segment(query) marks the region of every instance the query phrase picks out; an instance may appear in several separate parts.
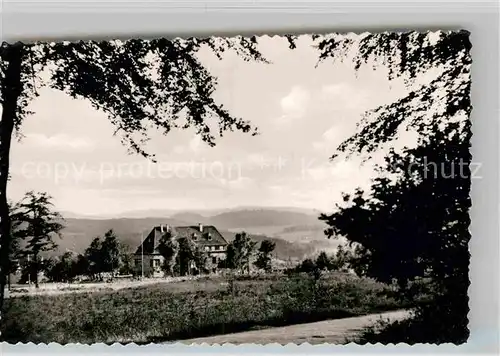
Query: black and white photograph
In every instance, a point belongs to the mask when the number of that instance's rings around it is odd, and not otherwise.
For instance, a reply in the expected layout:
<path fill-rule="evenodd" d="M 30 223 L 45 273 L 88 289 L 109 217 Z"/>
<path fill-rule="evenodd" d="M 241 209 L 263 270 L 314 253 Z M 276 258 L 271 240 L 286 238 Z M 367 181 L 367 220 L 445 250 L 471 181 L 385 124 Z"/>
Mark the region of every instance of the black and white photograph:
<path fill-rule="evenodd" d="M 466 343 L 469 336 L 469 219 L 471 179 L 480 178 L 481 167 L 471 160 L 470 35 L 466 30 L 440 31 L 372 32 L 112 40 L 3 43 L 0 49 L 0 192 L 0 280 L 1 340 L 8 343 L 153 344 L 370 344 Z"/>

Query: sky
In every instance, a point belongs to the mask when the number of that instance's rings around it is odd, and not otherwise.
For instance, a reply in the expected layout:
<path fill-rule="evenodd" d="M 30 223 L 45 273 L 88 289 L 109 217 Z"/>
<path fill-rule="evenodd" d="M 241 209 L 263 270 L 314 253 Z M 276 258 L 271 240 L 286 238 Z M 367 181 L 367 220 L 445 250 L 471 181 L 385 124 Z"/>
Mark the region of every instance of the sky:
<path fill-rule="evenodd" d="M 405 95 L 408 89 L 399 81 L 388 82 L 386 69 L 365 67 L 356 74 L 351 63 L 326 61 L 318 64 L 318 51 L 308 36 L 300 36 L 296 50 L 290 50 L 285 38 L 264 36 L 259 38 L 259 49 L 271 64 L 245 62 L 232 53 L 227 53 L 221 61 L 207 50 L 201 51 L 198 58 L 219 79 L 214 97 L 234 115 L 249 121 L 260 130 L 258 137 L 236 132 L 224 134 L 213 148 L 205 144 L 190 130 L 175 131 L 165 136 L 155 133 L 147 149 L 158 156 L 156 164 L 140 156 L 128 154 L 118 137 L 113 136 L 114 128 L 104 113 L 93 109 L 87 101 L 73 99 L 60 91 L 44 88 L 28 108 L 34 112 L 23 124 L 24 139 L 12 143 L 11 162 L 11 180 L 8 187 L 8 198 L 18 200 L 28 190 L 45 191 L 50 194 L 57 209 L 80 214 L 117 214 L 132 210 L 165 209 L 216 209 L 243 206 L 276 206 L 299 207 L 330 211 L 340 199 L 342 192 L 350 192 L 357 187 L 367 186 L 374 172 L 369 164 L 360 166 L 360 157 L 330 162 L 329 158 L 339 143 L 352 134 L 365 111 L 393 101 Z"/>

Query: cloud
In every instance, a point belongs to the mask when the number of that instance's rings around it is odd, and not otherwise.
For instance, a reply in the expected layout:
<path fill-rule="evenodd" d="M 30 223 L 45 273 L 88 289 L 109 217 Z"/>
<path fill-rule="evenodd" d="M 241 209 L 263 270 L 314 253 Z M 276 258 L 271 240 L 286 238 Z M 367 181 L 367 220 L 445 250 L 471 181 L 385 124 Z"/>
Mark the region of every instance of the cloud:
<path fill-rule="evenodd" d="M 254 183 L 253 179 L 246 177 L 239 177 L 238 179 L 234 180 L 228 182 L 228 186 L 232 189 L 245 189 L 249 188 L 250 185 L 254 184 Z"/>
<path fill-rule="evenodd" d="M 180 146 L 175 146 L 173 150 L 174 153 L 177 154 L 183 154 L 185 152 L 185 148 L 186 147 L 178 145 Z"/>
<path fill-rule="evenodd" d="M 259 153 L 250 153 L 247 157 L 247 161 L 251 164 L 255 165 L 262 166 L 265 161 L 265 157 L 263 154 Z"/>
<path fill-rule="evenodd" d="M 314 182 L 326 181 L 330 181 L 337 182 L 347 180 L 352 180 L 355 176 L 359 174 L 362 167 L 360 167 L 358 162 L 354 161 L 339 160 L 333 163 L 329 162 L 318 166 L 312 167 L 308 169 L 304 172 L 305 177 L 310 179 Z"/>
<path fill-rule="evenodd" d="M 338 84 L 334 84 L 324 85 L 322 88 L 322 93 L 325 95 L 329 96 L 338 95 L 342 94 L 342 91 L 346 89 L 346 85 L 344 84 L 340 84 L 336 83 Z"/>
<path fill-rule="evenodd" d="M 322 86 L 321 92 L 321 96 L 323 100 L 329 103 L 339 109 L 348 110 L 352 110 L 363 111 L 367 109 L 367 93 L 362 90 L 355 90 L 351 85 L 344 83 L 337 83 L 335 84 L 330 84 Z"/>
<path fill-rule="evenodd" d="M 294 115 L 302 115 L 305 110 L 306 109 L 310 99 L 310 95 L 309 92 L 300 86 L 293 86 L 289 94 L 281 99 L 280 103 L 282 109 L 285 114 Z"/>
<path fill-rule="evenodd" d="M 87 138 L 83 137 L 78 137 L 70 136 L 66 134 L 58 134 L 50 136 L 43 135 L 43 134 L 34 133 L 25 135 L 25 143 L 32 144 L 41 147 L 55 148 L 68 149 L 88 149 L 94 147 L 95 143 L 91 140 Z"/>
<path fill-rule="evenodd" d="M 192 139 L 190 140 L 189 145 L 190 150 L 194 152 L 198 152 L 200 150 L 202 143 L 201 137 L 198 135 L 194 135 Z"/>
<path fill-rule="evenodd" d="M 311 98 L 309 91 L 300 86 L 296 85 L 291 88 L 289 93 L 280 100 L 280 106 L 282 111 L 282 115 L 278 119 L 278 121 L 284 122 L 296 119 L 303 117 L 307 110 L 310 102 Z"/>
<path fill-rule="evenodd" d="M 277 157 L 272 156 L 267 153 L 252 153 L 248 155 L 244 161 L 244 163 L 249 165 L 247 167 L 252 168 L 267 169 L 278 163 L 279 158 L 278 154 Z"/>
<path fill-rule="evenodd" d="M 355 122 L 349 122 L 346 120 L 338 120 L 340 122 L 330 127 L 325 131 L 318 140 L 312 143 L 313 149 L 317 151 L 322 152 L 328 151 L 329 154 L 333 154 L 340 144 L 346 139 L 354 132 Z"/>
<path fill-rule="evenodd" d="M 29 189 L 48 191 L 61 201 L 61 209 L 108 213 L 138 204 L 147 209 L 169 205 L 180 208 L 235 206 L 240 205 L 292 205 L 329 208 L 340 198 L 340 191 L 350 192 L 361 180 L 374 175 L 343 163 L 336 166 L 327 159 L 335 152 L 336 144 L 350 136 L 364 110 L 376 107 L 404 93 L 393 81 L 389 87 L 386 73 L 370 74 L 372 69 L 355 76 L 350 64 L 323 64 L 315 68 L 317 53 L 307 38 L 295 51 L 289 51 L 286 39 L 266 38 L 266 50 L 273 65 L 245 63 L 235 56 L 221 61 L 213 56 L 201 59 L 219 80 L 215 98 L 232 114 L 249 121 L 259 128 L 261 135 L 254 137 L 234 132 L 217 139 L 217 147 L 208 147 L 191 129 L 171 131 L 166 139 L 161 131 L 151 129 L 152 140 L 148 144 L 147 151 L 157 154 L 158 163 L 150 166 L 142 157 L 126 155 L 126 150 L 112 134 L 115 128 L 103 112 L 97 111 L 86 101 L 72 99 L 60 91 L 46 89 L 30 108 L 37 114 L 24 125 L 24 132 L 43 134 L 30 136 L 20 144 L 13 142 L 13 165 L 21 174 L 24 163 L 32 164 L 27 173 L 36 174 L 36 168 L 50 176 L 46 179 L 28 179 L 24 176 L 14 176 L 9 191 L 21 195 Z M 266 85 L 262 86 L 262 78 L 267 78 Z M 138 196 L 145 189 L 143 200 Z M 216 125 L 218 120 L 208 120 Z"/>
<path fill-rule="evenodd" d="M 323 133 L 323 138 L 329 142 L 337 140 L 339 136 L 340 131 L 339 127 L 335 126 L 333 126 Z"/>
<path fill-rule="evenodd" d="M 195 134 L 190 138 L 186 138 L 183 144 L 180 144 L 173 147 L 172 152 L 177 155 L 180 155 L 192 153 L 199 153 L 203 148 L 203 144 L 204 144 L 200 136 L 196 134 Z"/>
<path fill-rule="evenodd" d="M 236 179 L 231 179 L 221 178 L 213 179 L 213 182 L 220 186 L 222 186 L 231 190 L 243 190 L 247 189 L 252 185 L 256 184 L 255 183 L 253 179 L 248 177 L 239 177 Z"/>

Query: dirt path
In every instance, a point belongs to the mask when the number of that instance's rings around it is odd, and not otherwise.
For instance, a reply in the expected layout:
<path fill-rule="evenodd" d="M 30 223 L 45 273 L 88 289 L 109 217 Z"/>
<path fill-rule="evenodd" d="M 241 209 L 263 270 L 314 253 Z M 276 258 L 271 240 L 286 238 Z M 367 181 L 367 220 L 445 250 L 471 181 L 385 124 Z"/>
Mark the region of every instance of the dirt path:
<path fill-rule="evenodd" d="M 408 317 L 410 312 L 405 310 L 395 311 L 342 319 L 330 320 L 312 323 L 302 324 L 251 331 L 229 334 L 200 338 L 185 340 L 180 341 L 183 343 L 190 344 L 194 343 L 198 344 L 203 343 L 213 344 L 234 343 L 232 344 L 253 343 L 263 344 L 276 343 L 284 344 L 291 343 L 300 343 L 309 342 L 310 344 L 329 343 L 334 343 L 338 344 L 346 342 L 346 338 L 351 340 L 357 336 L 365 328 L 375 324 L 380 320 L 392 320 L 390 321 L 402 320 Z"/>

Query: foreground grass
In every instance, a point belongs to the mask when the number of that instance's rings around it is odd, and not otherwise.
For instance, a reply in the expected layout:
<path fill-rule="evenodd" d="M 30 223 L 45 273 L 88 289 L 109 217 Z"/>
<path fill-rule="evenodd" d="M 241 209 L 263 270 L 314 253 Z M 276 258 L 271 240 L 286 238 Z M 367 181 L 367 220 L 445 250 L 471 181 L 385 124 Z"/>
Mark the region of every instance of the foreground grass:
<path fill-rule="evenodd" d="M 10 299 L 6 303 L 6 310 L 3 317 L 1 340 L 9 342 L 56 342 L 60 343 L 133 342 L 140 343 L 168 341 L 248 330 L 256 327 L 279 326 L 359 315 L 411 306 L 397 299 L 390 288 L 367 280 L 336 275 L 329 275 L 317 283 L 307 276 L 271 276 L 228 281 L 221 278 L 214 278 L 197 281 L 155 285 L 109 292 L 78 293 L 53 296 L 24 296 Z"/>

